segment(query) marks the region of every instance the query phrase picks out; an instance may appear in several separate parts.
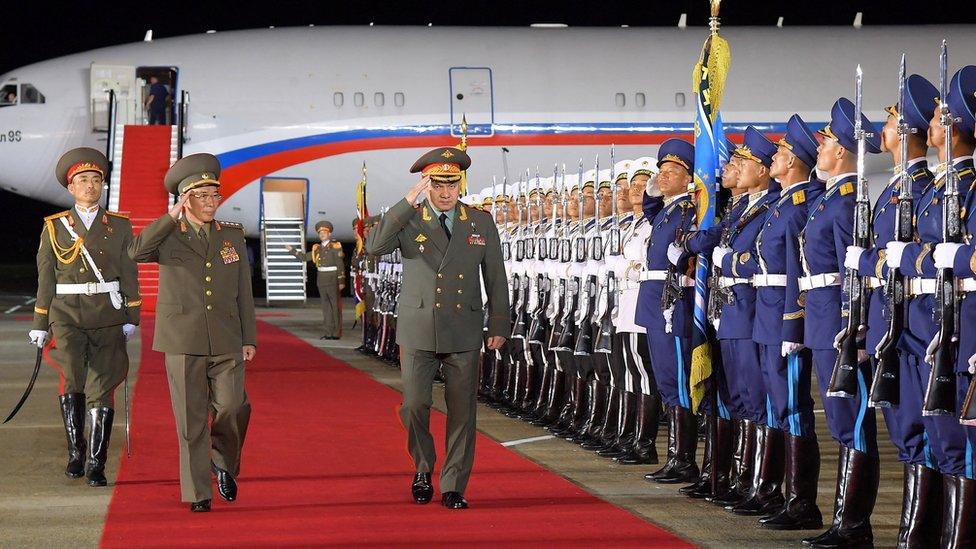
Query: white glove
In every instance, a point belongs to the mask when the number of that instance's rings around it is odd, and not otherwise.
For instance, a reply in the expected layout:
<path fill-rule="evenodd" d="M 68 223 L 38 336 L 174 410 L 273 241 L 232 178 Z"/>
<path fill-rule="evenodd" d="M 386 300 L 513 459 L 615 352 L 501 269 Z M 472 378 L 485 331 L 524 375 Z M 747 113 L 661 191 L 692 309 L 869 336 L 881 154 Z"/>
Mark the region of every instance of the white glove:
<path fill-rule="evenodd" d="M 719 330 L 720 326 L 720 318 L 717 318 L 713 320 L 713 326 L 716 332 Z"/>
<path fill-rule="evenodd" d="M 935 263 L 935 267 L 941 269 L 952 268 L 958 249 L 964 246 L 962 243 L 938 243 L 933 253 L 933 258 Z"/>
<path fill-rule="evenodd" d="M 839 350 L 844 336 L 846 332 L 846 328 L 842 328 L 835 336 L 833 342 L 833 348 Z"/>
<path fill-rule="evenodd" d="M 661 311 L 663 315 L 665 323 L 665 332 L 669 334 L 672 333 L 673 329 L 672 321 L 674 312 L 674 307 L 670 307 Z"/>
<path fill-rule="evenodd" d="M 715 247 L 712 254 L 712 259 L 713 265 L 717 266 L 721 266 L 725 256 L 731 253 L 731 249 L 726 247 Z"/>
<path fill-rule="evenodd" d="M 900 267 L 902 256 L 907 245 L 907 243 L 898 241 L 892 241 L 887 244 L 886 251 L 886 262 L 889 268 L 892 268 L 896 269 Z"/>
<path fill-rule="evenodd" d="M 847 247 L 844 265 L 847 269 L 858 271 L 859 263 L 860 258 L 865 251 L 865 249 L 858 246 L 852 246 Z"/>
<path fill-rule="evenodd" d="M 677 244 L 673 243 L 668 246 L 667 255 L 668 259 L 671 264 L 677 266 L 680 258 L 684 252 Z"/>
<path fill-rule="evenodd" d="M 976 375 L 976 354 L 975 354 L 968 359 L 968 370 L 970 374 L 975 375 Z"/>
<path fill-rule="evenodd" d="M 126 341 L 129 341 L 136 330 L 136 326 L 132 324 L 127 323 L 122 326 L 122 332 L 124 336 Z"/>
<path fill-rule="evenodd" d="M 659 188 L 654 179 L 648 181 L 645 191 L 648 197 L 657 198 L 663 196 L 663 192 Z"/>
<path fill-rule="evenodd" d="M 30 330 L 28 335 L 31 343 L 35 345 L 39 348 L 43 348 L 47 342 L 48 336 L 48 332 L 45 330 Z"/>
<path fill-rule="evenodd" d="M 783 357 L 787 357 L 789 354 L 797 352 L 803 349 L 804 345 L 801 343 L 792 342 L 784 341 L 782 345 L 781 353 Z"/>

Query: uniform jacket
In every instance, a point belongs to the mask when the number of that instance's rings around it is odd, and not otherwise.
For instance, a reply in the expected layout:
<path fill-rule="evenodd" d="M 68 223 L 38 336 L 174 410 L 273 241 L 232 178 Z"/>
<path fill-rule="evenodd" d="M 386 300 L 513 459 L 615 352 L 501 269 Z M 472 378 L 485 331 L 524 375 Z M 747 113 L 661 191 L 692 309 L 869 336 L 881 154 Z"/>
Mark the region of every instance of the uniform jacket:
<path fill-rule="evenodd" d="M 130 247 L 130 255 L 138 262 L 155 262 L 159 264 L 159 289 L 153 349 L 164 353 L 209 356 L 224 354 L 240 353 L 243 345 L 256 345 L 256 323 L 249 265 L 243 229 L 240 225 L 214 220 L 211 224 L 208 243 L 196 236 L 186 220 L 175 221 L 167 213 L 140 232 Z"/>
<path fill-rule="evenodd" d="M 644 204 L 645 216 L 651 219 L 651 235 L 646 254 L 646 270 L 657 271 L 667 270 L 670 264 L 667 255 L 667 249 L 676 239 L 676 235 L 679 229 L 686 234 L 692 230 L 696 221 L 695 208 L 690 198 L 686 194 L 665 207 L 663 198 L 653 198 L 645 195 Z M 665 281 L 650 280 L 641 282 L 636 313 L 636 323 L 650 330 L 666 331 L 665 321 L 661 307 L 661 299 L 665 285 Z M 692 312 L 694 293 L 693 288 L 684 288 L 682 298 L 676 303 L 672 319 L 672 333 L 677 337 L 691 337 Z M 690 271 L 688 264 L 681 264 L 678 269 L 679 275 L 688 275 Z"/>
<path fill-rule="evenodd" d="M 99 208 L 90 229 L 86 229 L 74 208 L 45 218 L 40 238 L 40 245 L 37 253 L 38 283 L 37 297 L 34 310 L 33 329 L 46 330 L 54 323 L 70 325 L 85 329 L 101 328 L 129 323 L 138 325 L 141 304 L 136 265 L 128 255 L 128 247 L 132 240 L 132 228 L 127 216 Z M 57 295 L 56 284 L 96 283 L 98 280 L 87 261 L 63 224 L 61 219 L 67 219 L 96 264 L 106 282 L 118 281 L 124 301 L 120 310 L 114 307 L 108 294 L 83 295 L 79 294 Z"/>
<path fill-rule="evenodd" d="M 367 237 L 366 251 L 377 256 L 400 248 L 403 260 L 403 280 L 398 301 L 398 319 L 397 342 L 404 347 L 441 353 L 451 353 L 478 350 L 482 345 L 484 313 L 481 291 L 481 275 L 488 295 L 488 336 L 510 337 L 511 328 L 505 266 L 502 260 L 498 232 L 490 214 L 458 203 L 456 207 L 452 236 L 449 241 L 427 201 L 415 208 L 404 199 L 392 207 Z"/>
<path fill-rule="evenodd" d="M 317 286 L 329 288 L 334 287 L 338 284 L 344 284 L 345 278 L 344 253 L 340 242 L 331 240 L 324 245 L 319 243 L 313 244 L 310 251 L 306 253 L 296 249 L 291 250 L 291 254 L 303 261 L 310 261 L 318 269 L 317 278 Z"/>

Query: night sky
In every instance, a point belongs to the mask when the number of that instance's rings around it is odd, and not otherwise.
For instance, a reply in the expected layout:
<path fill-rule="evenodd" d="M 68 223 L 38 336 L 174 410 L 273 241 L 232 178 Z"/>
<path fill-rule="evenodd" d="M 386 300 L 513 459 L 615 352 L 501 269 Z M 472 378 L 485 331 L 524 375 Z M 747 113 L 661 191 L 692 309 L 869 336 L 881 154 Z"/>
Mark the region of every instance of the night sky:
<path fill-rule="evenodd" d="M 204 2 L 73 2 L 60 5 L 32 2 L 4 4 L 4 21 L 0 35 L 0 73 L 26 64 L 99 47 L 141 41 L 147 29 L 153 29 L 155 39 L 214 30 L 220 31 L 274 26 L 337 25 L 418 25 L 522 26 L 534 23 L 563 23 L 573 26 L 675 26 L 681 13 L 688 13 L 688 26 L 705 26 L 709 14 L 706 0 L 681 0 L 650 2 L 586 1 L 538 2 L 528 0 L 492 2 L 487 0 L 442 2 L 367 1 L 315 2 L 281 1 Z M 745 0 L 722 1 L 722 25 L 775 25 L 779 16 L 784 16 L 786 25 L 850 25 L 857 12 L 863 12 L 863 25 L 899 25 L 976 23 L 976 9 L 960 3 L 829 0 L 785 2 L 764 2 Z M 7 237 L 0 263 L 32 263 L 41 218 L 59 209 L 0 190 L 0 204 L 4 212 L 4 226 L 16 233 Z"/>

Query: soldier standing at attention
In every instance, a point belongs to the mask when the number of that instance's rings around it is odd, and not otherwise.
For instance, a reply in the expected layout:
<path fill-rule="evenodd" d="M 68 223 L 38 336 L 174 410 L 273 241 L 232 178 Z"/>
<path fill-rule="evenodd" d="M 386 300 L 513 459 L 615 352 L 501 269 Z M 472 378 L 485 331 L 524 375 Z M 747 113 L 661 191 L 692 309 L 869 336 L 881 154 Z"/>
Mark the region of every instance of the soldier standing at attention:
<path fill-rule="evenodd" d="M 342 331 L 340 293 L 345 287 L 344 256 L 340 242 L 331 240 L 331 235 L 334 229 L 333 224 L 328 221 L 324 220 L 316 223 L 315 228 L 321 240 L 321 244 L 314 244 L 310 253 L 305 253 L 287 244 L 285 249 L 300 260 L 312 262 L 318 268 L 317 285 L 321 298 L 323 310 L 323 335 L 319 339 L 336 340 L 340 339 Z"/>
<path fill-rule="evenodd" d="M 191 502 L 191 512 L 209 512 L 212 498 L 211 471 L 216 475 L 218 492 L 225 501 L 235 501 L 242 447 L 251 411 L 244 387 L 244 364 L 256 355 L 256 324 L 250 274 L 242 225 L 214 220 L 215 211 L 222 197 L 219 193 L 220 164 L 215 156 L 203 152 L 182 158 L 170 168 L 164 179 L 165 189 L 181 197 L 171 210 L 143 230 L 130 247 L 130 253 L 137 262 L 159 262 L 159 292 L 153 349 L 164 353 L 171 400 L 179 436 L 182 501 Z"/>
<path fill-rule="evenodd" d="M 64 154 L 56 166 L 56 177 L 76 201 L 72 209 L 45 218 L 37 254 L 38 288 L 32 329 L 29 333 L 31 342 L 41 348 L 47 343 L 49 329 L 55 337 L 50 356 L 58 366 L 62 390 L 60 402 L 68 446 L 68 462 L 64 474 L 77 479 L 86 473 L 89 486 L 106 486 L 105 467 L 114 414 L 114 390 L 127 376 L 129 363 L 124 343 L 134 332 L 139 320 L 140 300 L 136 265 L 128 256 L 127 249 L 132 238 L 131 224 L 126 216 L 106 210 L 98 206 L 108 162 L 102 152 L 89 148 L 76 148 Z M 91 420 L 86 460 L 84 433 L 86 411 Z"/>
<path fill-rule="evenodd" d="M 480 285 L 483 274 L 488 310 L 487 350 L 499 349 L 511 331 L 506 276 L 498 233 L 490 214 L 458 204 L 460 174 L 470 166 L 470 158 L 461 149 L 446 146 L 426 153 L 411 167 L 411 173 L 421 172 L 421 180 L 388 211 L 366 241 L 367 254 L 382 255 L 400 249 L 403 263 L 403 278 L 398 300 L 400 327 L 397 334 L 404 388 L 400 417 L 407 431 L 408 447 L 416 467 L 411 492 L 416 503 L 428 504 L 434 495 L 430 477 L 437 457 L 429 427 L 433 377 L 442 363 L 448 412 L 446 458 L 441 474 L 442 505 L 451 509 L 465 509 L 468 505 L 463 496 L 473 463 L 476 431 L 476 392 L 478 381 L 478 360 L 483 341 L 484 308 Z M 427 198 L 417 207 L 414 203 L 422 194 Z"/>

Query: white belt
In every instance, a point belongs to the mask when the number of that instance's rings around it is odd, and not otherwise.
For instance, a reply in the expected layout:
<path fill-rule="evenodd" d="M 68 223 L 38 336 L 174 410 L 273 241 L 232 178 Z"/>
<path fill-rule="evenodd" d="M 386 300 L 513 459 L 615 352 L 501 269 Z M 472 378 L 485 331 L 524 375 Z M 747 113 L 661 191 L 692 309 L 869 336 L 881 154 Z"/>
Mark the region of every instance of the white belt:
<path fill-rule="evenodd" d="M 720 277 L 718 280 L 718 284 L 719 288 L 729 288 L 741 284 L 746 284 L 750 282 L 750 280 L 746 278 Z"/>
<path fill-rule="evenodd" d="M 798 282 L 800 291 L 805 291 L 833 286 L 837 286 L 841 284 L 841 278 L 839 274 L 835 273 L 823 273 L 821 274 L 808 276 L 799 278 Z"/>
<path fill-rule="evenodd" d="M 936 293 L 936 279 L 928 279 L 917 277 L 913 277 L 908 280 L 908 293 L 912 296 L 916 296 Z"/>
<path fill-rule="evenodd" d="M 633 290 L 639 289 L 640 285 L 639 281 L 626 280 L 618 282 L 618 290 L 622 292 L 622 291 Z"/>
<path fill-rule="evenodd" d="M 666 281 L 668 271 L 664 270 L 649 270 L 647 271 L 641 271 L 639 275 L 639 281 Z M 684 275 L 680 275 L 679 278 L 680 285 L 683 287 L 695 287 L 695 280 Z"/>
<path fill-rule="evenodd" d="M 976 278 L 968 278 L 964 279 L 957 280 L 958 291 L 963 292 L 971 292 L 976 291 Z"/>
<path fill-rule="evenodd" d="M 886 284 L 886 280 L 875 277 L 866 277 L 865 281 L 868 288 L 875 289 L 882 287 Z"/>
<path fill-rule="evenodd" d="M 56 284 L 56 293 L 60 295 L 79 294 L 88 296 L 93 295 L 119 291 L 119 281 L 110 281 L 112 282 L 96 283 L 96 282 L 72 284 Z"/>
<path fill-rule="evenodd" d="M 320 272 L 330 272 L 337 271 L 339 267 L 335 266 L 330 266 L 326 267 L 319 267 L 316 269 Z"/>
<path fill-rule="evenodd" d="M 752 283 L 754 287 L 785 287 L 787 284 L 787 275 L 783 274 L 758 274 L 753 276 Z"/>

